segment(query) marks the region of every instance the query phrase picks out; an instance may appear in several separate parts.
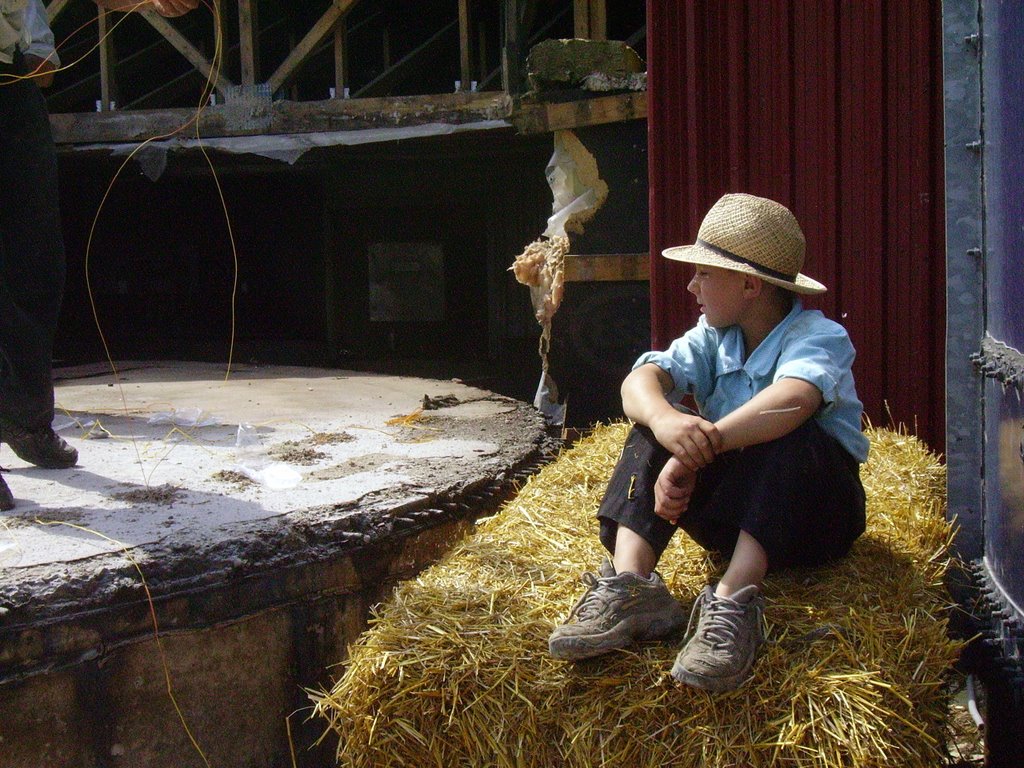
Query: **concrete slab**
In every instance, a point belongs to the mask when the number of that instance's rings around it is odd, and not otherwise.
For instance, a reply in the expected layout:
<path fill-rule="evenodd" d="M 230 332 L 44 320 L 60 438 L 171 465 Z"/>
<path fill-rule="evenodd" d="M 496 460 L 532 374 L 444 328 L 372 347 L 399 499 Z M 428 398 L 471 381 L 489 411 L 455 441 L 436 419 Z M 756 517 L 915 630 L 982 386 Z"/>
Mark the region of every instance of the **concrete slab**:
<path fill-rule="evenodd" d="M 324 558 L 323 549 L 364 544 L 388 535 L 397 524 L 451 509 L 455 498 L 465 512 L 467 491 L 490 492 L 511 481 L 515 471 L 551 450 L 541 417 L 528 405 L 462 383 L 321 369 L 241 366 L 225 377 L 225 366 L 188 363 L 121 364 L 115 377 L 108 368 L 66 370 L 56 388 L 56 428 L 79 452 L 79 465 L 69 470 L 44 470 L 24 463 L 3 445 L 0 460 L 18 506 L 0 517 L 0 630 L 108 608 L 129 593 L 138 599 L 137 564 L 145 574 L 154 597 L 215 584 L 229 575 Z"/>

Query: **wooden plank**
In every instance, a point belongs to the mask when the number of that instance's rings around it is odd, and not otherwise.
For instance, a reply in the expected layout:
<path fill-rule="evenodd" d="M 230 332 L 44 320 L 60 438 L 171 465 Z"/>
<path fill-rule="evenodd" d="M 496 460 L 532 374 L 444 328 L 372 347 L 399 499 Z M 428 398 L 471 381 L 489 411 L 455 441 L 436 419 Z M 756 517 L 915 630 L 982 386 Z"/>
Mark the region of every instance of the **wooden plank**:
<path fill-rule="evenodd" d="M 211 81 L 213 85 L 222 96 L 226 96 L 228 88 L 233 88 L 234 84 L 219 71 L 214 73 L 212 63 L 206 57 L 165 18 L 150 10 L 136 11 L 152 26 L 185 58 L 206 78 Z"/>
<path fill-rule="evenodd" d="M 646 253 L 630 253 L 625 254 L 565 255 L 564 260 L 564 282 L 627 281 L 648 281 L 650 277 L 650 255 Z"/>
<path fill-rule="evenodd" d="M 314 25 L 268 80 L 272 94 L 286 86 L 297 73 L 308 57 L 323 41 L 334 30 L 336 23 L 348 13 L 358 0 L 335 0 L 333 4 Z"/>
<path fill-rule="evenodd" d="M 256 35 L 259 28 L 258 17 L 258 5 L 252 0 L 238 0 L 240 61 L 241 69 L 241 85 L 246 86 L 255 86 L 259 65 Z"/>
<path fill-rule="evenodd" d="M 647 92 L 641 91 L 588 98 L 568 102 L 520 104 L 511 119 L 519 133 L 526 135 L 636 119 L 647 119 Z"/>
<path fill-rule="evenodd" d="M 154 137 L 176 135 L 187 125 L 189 135 L 194 136 L 197 130 L 202 138 L 284 134 L 403 127 L 439 122 L 455 125 L 482 121 L 507 120 L 512 108 L 511 101 L 503 92 L 464 92 L 440 95 L 298 102 L 278 101 L 259 108 L 248 105 L 221 105 L 205 107 L 197 116 L 195 109 L 139 110 L 100 113 L 54 113 L 50 118 L 55 140 L 60 145 L 84 143 L 133 143 Z"/>
<path fill-rule="evenodd" d="M 460 75 L 463 88 L 468 90 L 472 81 L 471 50 L 470 41 L 471 37 L 470 0 L 459 0 L 458 5 L 460 58 Z"/>

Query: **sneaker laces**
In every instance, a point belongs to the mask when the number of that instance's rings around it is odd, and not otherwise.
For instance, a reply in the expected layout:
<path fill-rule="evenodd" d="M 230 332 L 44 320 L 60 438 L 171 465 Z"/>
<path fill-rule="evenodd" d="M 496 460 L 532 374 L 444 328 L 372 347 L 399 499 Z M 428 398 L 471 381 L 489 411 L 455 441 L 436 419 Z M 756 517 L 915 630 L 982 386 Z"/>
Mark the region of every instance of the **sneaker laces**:
<path fill-rule="evenodd" d="M 686 633 L 688 638 L 697 632 L 715 646 L 720 648 L 731 643 L 741 631 L 741 626 L 749 604 L 741 604 L 731 599 L 704 594 L 693 605 Z M 762 622 L 762 611 L 759 605 L 754 604 L 757 630 L 763 641 Z M 700 617 L 696 628 L 692 631 L 694 619 L 699 609 Z"/>
<path fill-rule="evenodd" d="M 575 619 L 587 620 L 600 612 L 606 602 L 601 590 L 602 580 L 592 572 L 584 572 L 580 580 L 587 588 L 585 592 L 574 605 L 569 614 L 569 620 Z"/>

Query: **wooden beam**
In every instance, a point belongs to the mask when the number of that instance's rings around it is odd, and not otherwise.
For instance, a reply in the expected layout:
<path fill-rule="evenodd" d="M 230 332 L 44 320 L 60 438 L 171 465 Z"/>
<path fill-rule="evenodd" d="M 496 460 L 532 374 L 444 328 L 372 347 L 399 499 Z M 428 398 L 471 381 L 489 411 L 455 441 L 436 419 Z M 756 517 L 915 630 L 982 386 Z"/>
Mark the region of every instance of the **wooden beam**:
<path fill-rule="evenodd" d="M 241 86 L 255 86 L 259 68 L 257 35 L 259 30 L 258 15 L 258 7 L 254 0 L 238 0 L 239 28 L 239 43 L 241 78 Z"/>
<path fill-rule="evenodd" d="M 227 96 L 227 89 L 233 88 L 234 84 L 220 72 L 213 73 L 213 64 L 199 51 L 165 18 L 151 10 L 136 11 L 152 26 L 185 58 L 206 78 L 211 81 L 213 85 L 222 96 Z"/>
<path fill-rule="evenodd" d="M 650 257 L 648 253 L 630 253 L 622 254 L 568 255 L 564 256 L 564 281 L 569 282 L 624 281 L 646 281 L 650 279 Z"/>
<path fill-rule="evenodd" d="M 507 120 L 512 108 L 511 101 L 504 93 L 491 91 L 482 93 L 463 92 L 439 95 L 358 99 L 330 99 L 313 102 L 277 101 L 260 107 L 227 104 L 207 107 L 198 113 L 198 126 L 193 122 L 197 117 L 196 109 L 137 110 L 102 113 L 54 113 L 50 117 L 55 140 L 60 145 L 83 143 L 134 143 L 158 136 L 179 134 L 186 125 L 188 135 L 204 138 L 325 132 L 404 127 L 433 123 L 463 124 L 485 121 Z"/>
<path fill-rule="evenodd" d="M 469 90 L 472 79 L 471 54 L 471 33 L 470 0 L 458 0 L 459 36 L 460 60 L 460 75 L 463 89 Z"/>
<path fill-rule="evenodd" d="M 334 29 L 336 23 L 348 13 L 358 0 L 335 0 L 330 7 L 289 54 L 285 60 L 271 76 L 268 80 L 270 86 L 271 94 L 277 93 L 280 89 L 286 86 L 297 73 L 308 57 Z"/>
<path fill-rule="evenodd" d="M 519 133 L 525 135 L 637 119 L 647 119 L 647 95 L 645 90 L 563 102 L 520 103 L 512 116 L 512 121 Z"/>

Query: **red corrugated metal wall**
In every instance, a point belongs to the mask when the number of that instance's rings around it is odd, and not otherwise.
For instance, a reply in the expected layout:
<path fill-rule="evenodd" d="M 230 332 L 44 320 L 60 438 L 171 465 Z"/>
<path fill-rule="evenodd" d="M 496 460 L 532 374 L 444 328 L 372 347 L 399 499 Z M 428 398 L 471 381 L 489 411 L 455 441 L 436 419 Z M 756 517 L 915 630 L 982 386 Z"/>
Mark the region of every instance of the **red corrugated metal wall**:
<path fill-rule="evenodd" d="M 659 256 L 663 247 L 692 242 L 705 211 L 725 191 L 746 191 L 787 203 L 799 218 L 808 242 L 806 273 L 828 285 L 830 292 L 807 302 L 846 326 L 858 351 L 855 374 L 868 416 L 875 425 L 904 424 L 939 451 L 944 449 L 945 254 L 944 250 L 941 9 L 939 0 L 774 0 L 711 2 L 647 0 L 652 331 L 654 347 L 662 348 L 697 320 L 697 308 L 685 288 L 689 270 Z"/>

